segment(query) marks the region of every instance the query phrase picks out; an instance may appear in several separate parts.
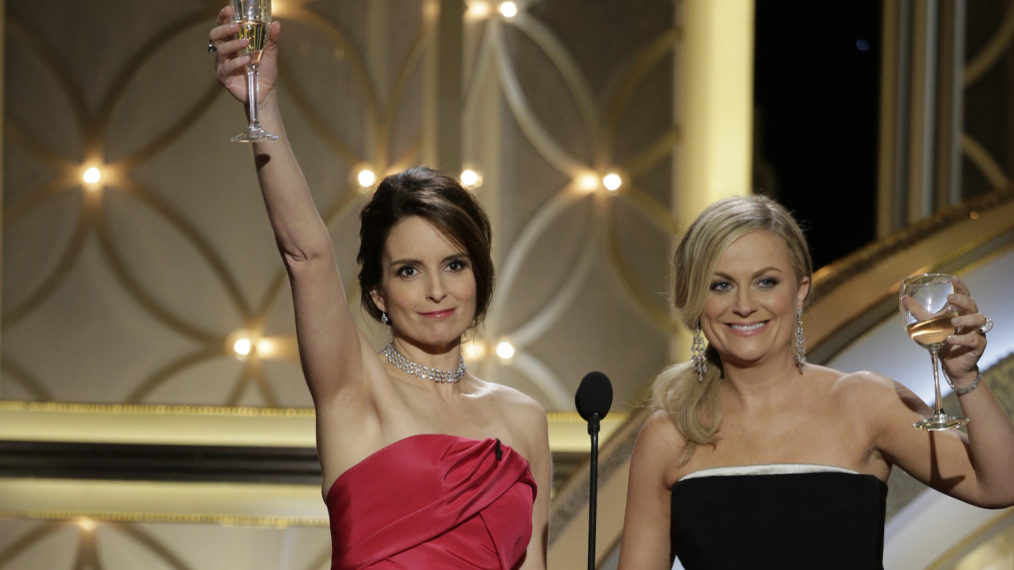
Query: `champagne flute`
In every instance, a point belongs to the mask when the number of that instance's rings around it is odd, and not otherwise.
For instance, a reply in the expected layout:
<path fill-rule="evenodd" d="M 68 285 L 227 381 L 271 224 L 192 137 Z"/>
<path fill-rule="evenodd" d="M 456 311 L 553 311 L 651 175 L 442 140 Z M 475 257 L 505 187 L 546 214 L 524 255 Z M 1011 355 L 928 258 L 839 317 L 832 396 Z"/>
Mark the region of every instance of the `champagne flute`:
<path fill-rule="evenodd" d="M 232 142 L 255 142 L 277 140 L 278 136 L 268 132 L 260 125 L 257 114 L 258 94 L 258 67 L 266 41 L 271 21 L 271 0 L 231 0 L 233 11 L 232 21 L 239 25 L 238 38 L 249 40 L 249 44 L 241 51 L 239 55 L 249 55 L 250 59 L 246 67 L 249 124 L 243 132 L 231 138 Z"/>
<path fill-rule="evenodd" d="M 899 292 L 900 309 L 904 318 L 908 335 L 918 344 L 930 351 L 932 365 L 935 395 L 935 413 L 931 416 L 913 423 L 914 428 L 932 431 L 953 428 L 968 423 L 968 418 L 951 416 L 943 410 L 939 377 L 939 367 L 938 352 L 945 342 L 947 337 L 956 331 L 950 320 L 957 315 L 957 311 L 947 300 L 948 295 L 954 292 L 952 275 L 935 273 L 930 273 L 906 278 L 902 281 Z"/>

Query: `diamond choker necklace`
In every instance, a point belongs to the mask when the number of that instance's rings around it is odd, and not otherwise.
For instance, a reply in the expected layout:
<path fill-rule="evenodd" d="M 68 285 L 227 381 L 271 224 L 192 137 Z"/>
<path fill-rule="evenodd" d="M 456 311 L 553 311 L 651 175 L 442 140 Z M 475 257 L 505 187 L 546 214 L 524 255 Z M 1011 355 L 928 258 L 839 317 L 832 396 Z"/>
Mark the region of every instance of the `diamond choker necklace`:
<path fill-rule="evenodd" d="M 460 382 L 466 371 L 465 364 L 463 358 L 459 356 L 459 362 L 456 370 L 442 370 L 423 366 L 408 359 L 397 351 L 392 343 L 388 343 L 381 351 L 388 361 L 401 370 L 409 374 L 423 379 L 441 383 L 455 383 Z"/>

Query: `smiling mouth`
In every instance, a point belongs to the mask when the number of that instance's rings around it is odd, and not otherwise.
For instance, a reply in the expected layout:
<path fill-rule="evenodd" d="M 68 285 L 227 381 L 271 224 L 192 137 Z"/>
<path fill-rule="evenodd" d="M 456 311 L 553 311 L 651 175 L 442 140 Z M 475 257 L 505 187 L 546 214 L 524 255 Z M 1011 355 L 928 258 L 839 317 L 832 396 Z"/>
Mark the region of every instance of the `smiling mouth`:
<path fill-rule="evenodd" d="M 425 317 L 432 318 L 444 318 L 452 315 L 455 311 L 455 309 L 447 309 L 443 310 L 424 313 L 420 313 Z"/>
<path fill-rule="evenodd" d="M 748 332 L 760 329 L 766 325 L 768 321 L 764 321 L 755 323 L 747 324 L 738 324 L 730 323 L 728 326 L 734 330 L 739 331 Z"/>

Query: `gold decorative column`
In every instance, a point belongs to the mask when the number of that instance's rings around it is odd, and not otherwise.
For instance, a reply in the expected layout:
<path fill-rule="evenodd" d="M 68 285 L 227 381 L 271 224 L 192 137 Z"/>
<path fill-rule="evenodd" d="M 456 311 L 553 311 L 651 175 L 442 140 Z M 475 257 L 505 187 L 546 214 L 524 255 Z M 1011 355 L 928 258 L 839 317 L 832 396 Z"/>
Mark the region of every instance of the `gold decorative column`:
<path fill-rule="evenodd" d="M 681 134 L 676 144 L 673 209 L 681 231 L 710 203 L 724 197 L 750 194 L 751 189 L 754 28 L 754 0 L 683 0 L 677 4 L 676 26 L 680 34 L 674 77 L 675 84 L 674 117 Z M 674 358 L 681 360 L 689 359 L 689 338 L 677 338 L 674 347 Z"/>
<path fill-rule="evenodd" d="M 422 151 L 425 163 L 432 167 L 452 173 L 461 172 L 462 96 L 462 75 L 463 3 L 458 0 L 428 0 L 424 5 L 424 16 L 427 22 L 430 45 L 428 51 L 425 79 L 425 104 L 423 136 L 424 140 Z"/>
<path fill-rule="evenodd" d="M 6 40 L 5 34 L 6 26 L 6 6 L 5 0 L 0 0 L 0 109 L 4 109 L 5 77 L 5 72 L 2 67 L 5 60 L 5 53 L 4 48 Z M 3 201 L 4 191 L 3 176 L 4 172 L 3 153 L 4 114 L 0 111 L 0 230 L 2 230 L 3 222 Z M 4 232 L 0 231 L 0 291 L 2 291 L 3 277 L 2 269 L 3 233 Z M 2 376 L 0 376 L 0 399 L 3 399 L 4 389 Z M 2 328 L 0 328 L 0 354 L 2 354 L 2 349 L 3 345 L 2 340 Z M 0 293 L 0 301 L 2 301 L 2 293 Z"/>

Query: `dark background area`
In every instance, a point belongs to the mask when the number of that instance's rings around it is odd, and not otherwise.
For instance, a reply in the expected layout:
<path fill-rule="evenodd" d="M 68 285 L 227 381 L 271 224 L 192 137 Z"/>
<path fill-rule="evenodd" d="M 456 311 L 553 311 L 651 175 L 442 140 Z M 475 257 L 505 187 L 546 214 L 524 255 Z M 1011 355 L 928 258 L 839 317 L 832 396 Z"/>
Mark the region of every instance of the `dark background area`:
<path fill-rule="evenodd" d="M 761 0 L 756 3 L 755 88 L 755 140 L 753 178 L 753 190 L 778 200 L 794 214 L 807 234 L 816 269 L 846 255 L 876 238 L 876 180 L 877 176 L 881 3 L 867 0 L 852 3 L 788 2 Z"/>

